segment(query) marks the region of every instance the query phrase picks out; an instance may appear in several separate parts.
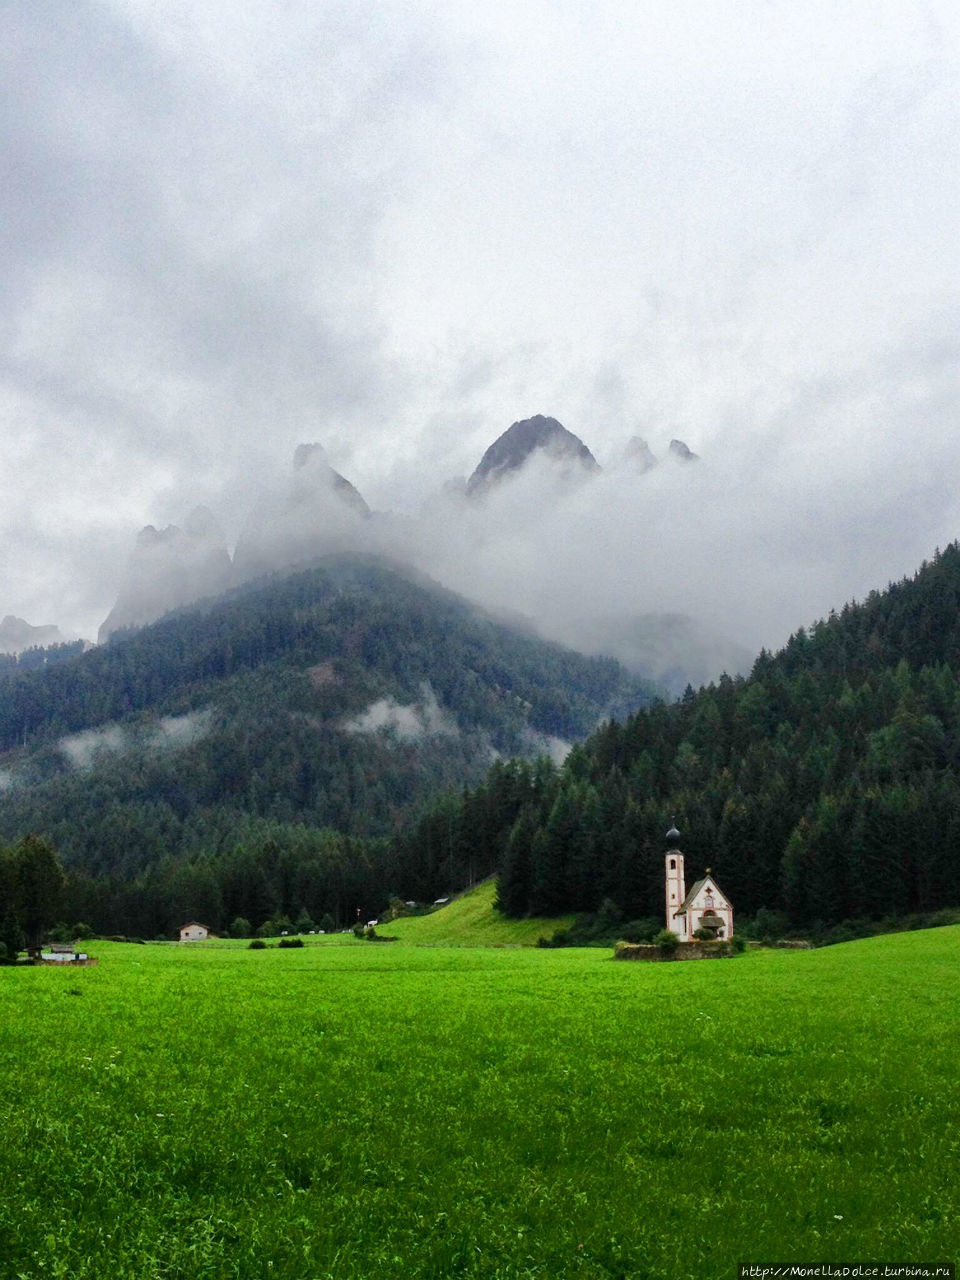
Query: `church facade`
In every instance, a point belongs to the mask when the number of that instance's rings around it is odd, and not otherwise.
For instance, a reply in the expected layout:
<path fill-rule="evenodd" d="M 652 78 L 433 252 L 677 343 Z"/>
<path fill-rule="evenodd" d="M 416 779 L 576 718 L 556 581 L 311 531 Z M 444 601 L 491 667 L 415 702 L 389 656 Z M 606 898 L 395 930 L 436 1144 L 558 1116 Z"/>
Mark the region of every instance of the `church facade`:
<path fill-rule="evenodd" d="M 674 827 L 667 834 L 667 839 L 673 846 L 667 850 L 665 861 L 666 928 L 682 941 L 693 941 L 697 930 L 706 931 L 715 939 L 725 940 L 733 937 L 733 908 L 728 898 L 723 894 L 707 867 L 705 875 L 686 890 L 683 855 L 675 845 L 680 833 Z"/>

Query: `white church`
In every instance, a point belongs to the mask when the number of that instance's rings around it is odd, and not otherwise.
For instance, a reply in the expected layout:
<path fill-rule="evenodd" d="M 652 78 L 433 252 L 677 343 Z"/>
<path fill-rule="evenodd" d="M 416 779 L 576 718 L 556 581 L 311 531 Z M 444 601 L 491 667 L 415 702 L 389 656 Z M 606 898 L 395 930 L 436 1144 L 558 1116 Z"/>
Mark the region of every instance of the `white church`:
<path fill-rule="evenodd" d="M 681 834 L 673 825 L 665 835 L 669 845 L 665 860 L 666 928 L 682 941 L 693 941 L 697 930 L 706 930 L 719 940 L 733 937 L 733 905 L 721 891 L 707 868 L 704 877 L 696 881 L 687 893 L 685 886 L 684 857 L 676 846 Z"/>

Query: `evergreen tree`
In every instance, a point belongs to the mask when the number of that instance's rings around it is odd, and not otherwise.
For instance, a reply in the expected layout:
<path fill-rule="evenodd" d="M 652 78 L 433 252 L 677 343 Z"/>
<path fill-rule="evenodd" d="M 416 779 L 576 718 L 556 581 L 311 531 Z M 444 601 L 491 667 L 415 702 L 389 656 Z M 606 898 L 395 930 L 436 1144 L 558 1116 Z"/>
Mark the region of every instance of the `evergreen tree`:
<path fill-rule="evenodd" d="M 497 908 L 508 916 L 519 918 L 529 913 L 533 874 L 533 841 L 537 826 L 537 814 L 533 805 L 528 804 L 522 810 L 509 832 L 498 876 L 496 902 Z"/>
<path fill-rule="evenodd" d="M 63 868 L 55 850 L 47 839 L 30 834 L 17 842 L 11 850 L 13 868 L 15 913 L 24 935 L 27 947 L 35 948 L 41 945 L 46 929 L 56 922 L 60 915 L 65 878 Z"/>

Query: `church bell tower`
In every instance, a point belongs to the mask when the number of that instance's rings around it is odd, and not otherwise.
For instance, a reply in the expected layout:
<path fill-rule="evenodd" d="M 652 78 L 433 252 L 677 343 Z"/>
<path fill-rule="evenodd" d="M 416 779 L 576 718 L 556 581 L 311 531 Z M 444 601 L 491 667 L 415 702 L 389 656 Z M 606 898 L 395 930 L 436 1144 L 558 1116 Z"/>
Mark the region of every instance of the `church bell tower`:
<path fill-rule="evenodd" d="M 685 916 L 676 921 L 675 916 L 686 898 L 684 870 L 684 859 L 677 846 L 680 836 L 675 824 L 665 833 L 668 847 L 665 857 L 665 887 L 666 929 L 676 934 L 680 938 L 685 938 Z"/>

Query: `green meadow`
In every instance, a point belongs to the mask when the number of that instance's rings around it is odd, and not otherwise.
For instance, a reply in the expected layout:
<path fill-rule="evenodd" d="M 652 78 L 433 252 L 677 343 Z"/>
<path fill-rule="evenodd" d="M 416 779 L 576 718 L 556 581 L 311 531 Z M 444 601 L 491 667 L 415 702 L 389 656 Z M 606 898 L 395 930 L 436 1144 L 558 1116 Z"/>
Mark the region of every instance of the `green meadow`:
<path fill-rule="evenodd" d="M 727 961 L 680 964 L 617 963 L 606 951 L 473 948 L 356 942 L 256 951 L 230 946 L 92 944 L 97 968 L 0 968 L 0 1274 L 4 1279 L 149 1280 L 164 1277 L 325 1280 L 602 1277 L 734 1277 L 739 1262 L 851 1265 L 956 1262 L 960 1237 L 960 927 L 881 937 L 812 952 L 753 952 Z"/>
<path fill-rule="evenodd" d="M 446 907 L 422 916 L 411 916 L 385 922 L 377 927 L 378 932 L 402 942 L 422 946 L 535 946 L 540 937 L 551 937 L 558 929 L 571 927 L 575 917 L 509 919 L 495 909 L 496 883 L 492 878 L 456 897 Z"/>

